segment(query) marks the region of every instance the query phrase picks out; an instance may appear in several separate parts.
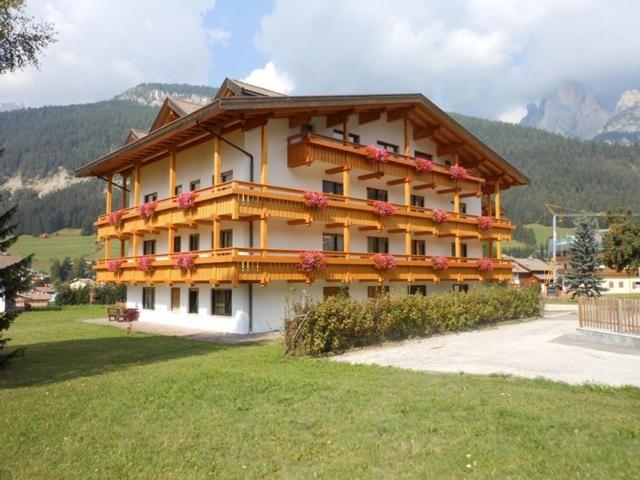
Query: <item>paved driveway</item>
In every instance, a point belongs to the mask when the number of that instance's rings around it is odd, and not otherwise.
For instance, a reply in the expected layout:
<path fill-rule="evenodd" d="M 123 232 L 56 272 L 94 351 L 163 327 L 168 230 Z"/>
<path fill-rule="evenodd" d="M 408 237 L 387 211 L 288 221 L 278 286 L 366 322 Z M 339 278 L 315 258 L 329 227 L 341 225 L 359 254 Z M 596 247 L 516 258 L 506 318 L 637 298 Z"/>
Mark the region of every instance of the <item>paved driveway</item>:
<path fill-rule="evenodd" d="M 332 358 L 337 361 L 365 364 L 371 364 L 437 372 L 462 372 L 474 374 L 504 373 L 529 378 L 543 377 L 554 380 L 575 384 L 590 382 L 615 386 L 626 385 L 640 386 L 640 352 L 618 347 L 607 347 L 579 341 L 574 337 L 578 321 L 576 313 L 549 313 L 542 319 L 520 323 L 510 324 L 475 331 L 444 335 L 352 351 Z"/>

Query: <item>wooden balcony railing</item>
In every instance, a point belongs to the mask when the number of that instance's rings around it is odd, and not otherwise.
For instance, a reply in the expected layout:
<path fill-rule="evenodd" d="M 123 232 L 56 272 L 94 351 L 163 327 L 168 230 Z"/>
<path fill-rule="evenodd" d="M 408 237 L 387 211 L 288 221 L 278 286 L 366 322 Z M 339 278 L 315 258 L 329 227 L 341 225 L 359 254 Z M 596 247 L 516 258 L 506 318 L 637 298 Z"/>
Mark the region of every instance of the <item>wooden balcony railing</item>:
<path fill-rule="evenodd" d="M 376 270 L 371 253 L 324 252 L 327 258 L 327 266 L 309 275 L 299 269 L 300 252 L 292 250 L 263 250 L 252 248 L 229 248 L 192 252 L 197 255 L 194 268 L 186 273 L 174 267 L 173 259 L 177 254 L 153 255 L 153 272 L 144 272 L 136 269 L 138 257 L 125 257 L 113 260 L 122 262 L 118 272 L 108 271 L 108 260 L 97 261 L 96 268 L 98 281 L 131 284 L 141 284 L 208 283 L 213 285 L 229 283 L 235 286 L 242 282 L 251 282 L 266 285 L 271 281 L 310 282 L 317 280 L 336 282 L 366 281 L 371 282 L 398 281 L 410 282 L 467 281 L 509 281 L 511 277 L 511 262 L 493 259 L 494 269 L 490 271 L 479 271 L 479 259 L 449 257 L 449 267 L 445 270 L 435 270 L 430 256 L 394 255 L 398 267 L 385 271 Z"/>
<path fill-rule="evenodd" d="M 471 175 L 464 180 L 457 180 L 453 179 L 449 168 L 436 164 L 430 173 L 421 173 L 416 170 L 414 158 L 392 152 L 387 163 L 374 163 L 367 158 L 367 154 L 363 145 L 352 143 L 345 143 L 341 140 L 309 132 L 304 132 L 288 137 L 288 166 L 292 168 L 310 164 L 314 162 L 321 162 L 336 165 L 346 165 L 351 168 L 379 173 L 383 176 L 388 176 L 400 178 L 411 177 L 416 184 L 428 185 L 435 190 L 447 190 L 459 187 L 461 193 L 469 193 L 478 192 L 485 182 L 483 178 Z"/>
<path fill-rule="evenodd" d="M 487 232 L 478 229 L 479 217 L 474 215 L 456 214 L 450 213 L 447 222 L 439 225 L 433 220 L 433 209 L 395 204 L 397 214 L 381 218 L 375 214 L 372 200 L 334 195 L 328 195 L 329 200 L 328 207 L 322 210 L 313 210 L 306 206 L 303 190 L 236 181 L 223 184 L 196 191 L 195 206 L 189 209 L 178 208 L 175 197 L 159 200 L 153 218 L 146 220 L 140 216 L 136 206 L 121 210 L 122 216 L 120 225 L 110 225 L 108 215 L 101 215 L 96 222 L 99 239 L 112 238 L 125 238 L 135 233 L 141 234 L 155 232 L 172 227 L 180 228 L 202 224 L 212 224 L 215 215 L 223 219 L 256 219 L 266 211 L 270 217 L 286 219 L 293 224 L 318 222 L 335 225 L 342 224 L 351 225 L 355 228 L 372 229 L 397 233 L 407 230 L 416 234 L 428 234 L 488 240 L 495 239 L 507 240 L 511 238 L 512 226 L 509 221 L 493 219 L 493 228 Z"/>

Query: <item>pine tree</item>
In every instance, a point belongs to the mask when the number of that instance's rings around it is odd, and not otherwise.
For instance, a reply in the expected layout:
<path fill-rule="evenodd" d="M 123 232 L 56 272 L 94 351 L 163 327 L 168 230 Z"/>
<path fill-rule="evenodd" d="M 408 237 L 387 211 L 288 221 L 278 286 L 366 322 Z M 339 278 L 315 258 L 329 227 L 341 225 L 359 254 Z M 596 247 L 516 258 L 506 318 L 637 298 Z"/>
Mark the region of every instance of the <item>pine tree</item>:
<path fill-rule="evenodd" d="M 576 220 L 575 236 L 568 253 L 568 258 L 570 269 L 565 277 L 565 281 L 568 285 L 567 291 L 572 293 L 572 297 L 579 296 L 596 297 L 601 295 L 607 289 L 602 286 L 603 280 L 599 273 L 598 246 L 595 236 L 595 229 L 592 220 L 586 217 L 578 217 Z"/>
<path fill-rule="evenodd" d="M 31 255 L 0 269 L 0 295 L 5 301 L 5 312 L 0 313 L 0 366 L 5 365 L 9 358 L 14 355 L 16 351 L 9 353 L 4 352 L 5 345 L 9 339 L 4 337 L 4 333 L 9 327 L 18 314 L 18 312 L 12 309 L 11 305 L 15 296 L 18 292 L 27 290 L 31 283 L 31 277 L 30 270 L 32 255 Z M 16 211 L 16 207 L 14 206 L 0 215 L 0 254 L 6 253 L 7 249 L 16 242 L 18 237 L 13 235 L 15 224 L 11 223 L 12 218 Z"/>

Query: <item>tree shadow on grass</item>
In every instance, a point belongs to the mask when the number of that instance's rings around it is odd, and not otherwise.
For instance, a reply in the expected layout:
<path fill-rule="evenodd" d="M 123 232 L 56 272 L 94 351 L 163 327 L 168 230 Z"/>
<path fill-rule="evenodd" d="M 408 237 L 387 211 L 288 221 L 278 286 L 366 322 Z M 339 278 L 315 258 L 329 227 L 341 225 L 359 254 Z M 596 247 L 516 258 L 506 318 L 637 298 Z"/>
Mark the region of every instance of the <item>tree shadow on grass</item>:
<path fill-rule="evenodd" d="M 182 358 L 203 355 L 213 352 L 240 348 L 251 345 L 256 345 L 261 342 L 238 344 L 217 344 L 162 336 L 134 335 L 127 336 L 101 337 L 37 343 L 26 345 L 25 355 L 13 359 L 7 368 L 0 370 L 0 388 L 15 388 L 51 384 L 73 379 L 97 375 L 120 370 L 131 366 L 142 365 Z"/>

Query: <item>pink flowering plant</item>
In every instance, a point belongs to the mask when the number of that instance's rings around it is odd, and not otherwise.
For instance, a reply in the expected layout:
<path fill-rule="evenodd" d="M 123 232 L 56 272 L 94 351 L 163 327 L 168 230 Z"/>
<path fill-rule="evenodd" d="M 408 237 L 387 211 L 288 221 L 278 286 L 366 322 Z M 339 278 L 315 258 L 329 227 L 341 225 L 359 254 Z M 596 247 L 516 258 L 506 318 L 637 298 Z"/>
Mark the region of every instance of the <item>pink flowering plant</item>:
<path fill-rule="evenodd" d="M 487 216 L 480 216 L 478 220 L 478 228 L 483 231 L 487 231 L 492 229 L 493 225 L 493 221 L 491 217 Z"/>
<path fill-rule="evenodd" d="M 328 205 L 328 198 L 326 194 L 317 192 L 307 191 L 303 194 L 305 201 L 306 207 L 313 209 L 321 210 L 325 209 Z"/>
<path fill-rule="evenodd" d="M 374 267 L 378 270 L 389 270 L 397 268 L 397 262 L 394 256 L 390 254 L 376 253 L 372 257 L 374 263 Z"/>
<path fill-rule="evenodd" d="M 441 224 L 447 221 L 449 216 L 447 212 L 443 210 L 437 209 L 433 212 L 433 217 L 435 221 L 437 224 Z"/>
<path fill-rule="evenodd" d="M 107 270 L 112 273 L 119 273 L 121 270 L 122 260 L 118 259 L 112 259 L 107 261 Z"/>
<path fill-rule="evenodd" d="M 327 260 L 326 256 L 323 252 L 319 251 L 304 251 L 300 253 L 300 261 L 297 265 L 298 268 L 308 274 L 321 269 L 325 268 L 327 264 Z"/>
<path fill-rule="evenodd" d="M 155 213 L 157 206 L 157 201 L 150 201 L 139 206 L 138 211 L 139 215 L 148 220 L 152 218 Z"/>
<path fill-rule="evenodd" d="M 140 271 L 142 271 L 146 273 L 151 273 L 153 270 L 152 262 L 153 264 L 154 258 L 151 256 L 141 256 L 143 257 L 138 257 L 136 261 L 136 269 Z"/>
<path fill-rule="evenodd" d="M 108 214 L 108 221 L 110 225 L 118 227 L 121 225 L 122 221 L 123 214 L 122 210 L 115 210 L 117 211 L 113 211 Z"/>
<path fill-rule="evenodd" d="M 195 262 L 198 254 L 192 253 L 182 253 L 173 257 L 173 263 L 175 268 L 180 270 L 184 272 L 188 272 L 192 270 L 195 266 Z"/>
<path fill-rule="evenodd" d="M 394 215 L 396 212 L 396 207 L 392 204 L 388 202 L 384 201 L 374 201 L 373 206 L 375 214 L 381 217 L 386 217 Z"/>
<path fill-rule="evenodd" d="M 459 180 L 464 180 L 468 177 L 468 173 L 467 171 L 463 166 L 459 165 L 453 165 L 450 170 L 452 178 L 458 181 Z"/>
<path fill-rule="evenodd" d="M 415 166 L 417 171 L 421 173 L 428 173 L 432 171 L 434 167 L 434 165 L 433 161 L 425 158 L 420 157 L 416 157 L 415 160 Z"/>
<path fill-rule="evenodd" d="M 369 145 L 364 148 L 367 158 L 373 162 L 380 163 L 387 163 L 389 159 L 389 152 L 385 148 L 379 147 L 375 145 Z"/>
<path fill-rule="evenodd" d="M 479 271 L 486 272 L 494 270 L 495 265 L 492 259 L 482 259 L 478 261 L 478 267 Z"/>
<path fill-rule="evenodd" d="M 449 265 L 449 261 L 447 257 L 443 256 L 437 256 L 432 258 L 433 269 L 438 271 L 442 271 L 447 270 L 447 269 Z"/>
<path fill-rule="evenodd" d="M 196 194 L 194 191 L 189 191 L 179 194 L 176 198 L 176 202 L 179 208 L 186 209 L 191 208 L 195 206 L 195 202 Z"/>

